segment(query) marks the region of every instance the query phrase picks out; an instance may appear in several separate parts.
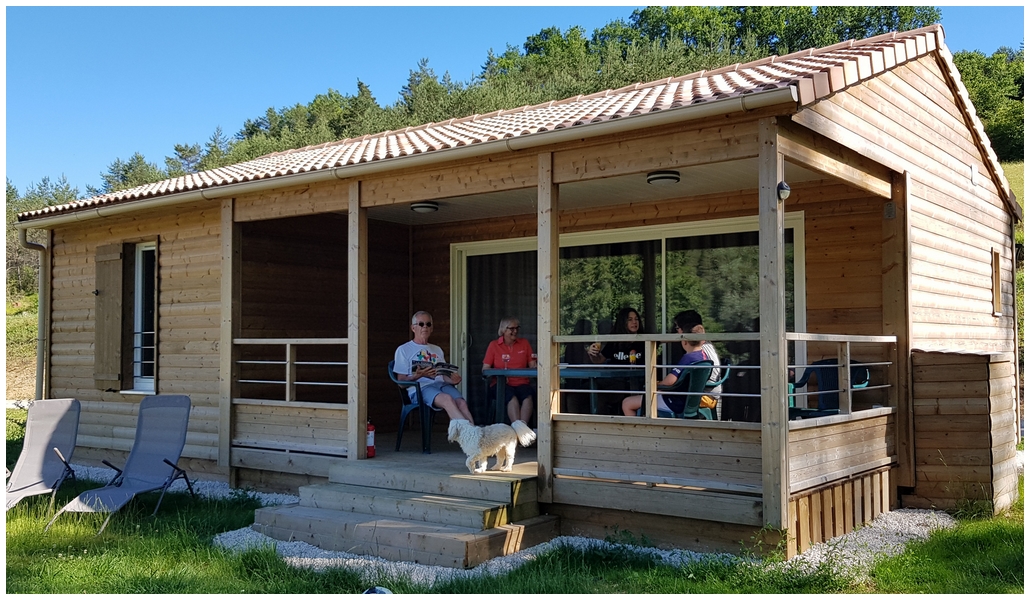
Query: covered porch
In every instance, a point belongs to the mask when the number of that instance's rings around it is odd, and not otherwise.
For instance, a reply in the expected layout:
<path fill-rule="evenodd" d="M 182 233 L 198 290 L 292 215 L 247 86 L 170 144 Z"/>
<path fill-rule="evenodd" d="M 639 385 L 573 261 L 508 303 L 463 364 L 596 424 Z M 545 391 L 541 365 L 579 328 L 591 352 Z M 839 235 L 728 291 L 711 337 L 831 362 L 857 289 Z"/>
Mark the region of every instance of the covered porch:
<path fill-rule="evenodd" d="M 465 371 L 465 394 L 485 386 L 474 373 L 480 362 L 471 330 L 468 256 L 530 252 L 533 289 L 507 289 L 493 298 L 527 295 L 536 315 L 519 313 L 537 353 L 538 500 L 573 524 L 585 525 L 584 508 L 636 515 L 662 528 L 671 517 L 683 527 L 702 522 L 729 546 L 767 525 L 786 532 L 800 547 L 812 540 L 813 513 L 826 520 L 828 533 L 865 521 L 888 507 L 906 443 L 905 364 L 896 358 L 907 353 L 903 305 L 892 300 L 903 276 L 905 179 L 781 118 L 748 116 L 599 138 L 593 144 L 427 167 L 401 176 L 372 175 L 336 185 L 333 193 L 285 205 L 263 198 L 227 203 L 231 243 L 224 246 L 233 276 L 222 287 L 233 291 L 232 345 L 222 361 L 234 373 L 225 386 L 224 423 L 230 431 L 220 454 L 238 483 L 276 480 L 297 486 L 320 479 L 339 461 L 365 459 L 365 424 L 371 419 L 379 431 L 391 431 L 399 413 L 398 393 L 384 373 L 394 348 L 407 340 L 409 316 L 417 309 L 432 312 L 437 332 L 434 339 Z M 750 344 L 752 364 L 733 368 L 750 374 L 755 385 L 739 394 L 756 399 L 761 413 L 756 422 L 657 419 L 651 401 L 644 417 L 563 413 L 559 365 L 568 346 L 613 338 L 600 333 L 576 336 L 562 313 L 560 250 L 577 235 L 616 236 L 632 231 L 659 241 L 650 267 L 645 259 L 641 281 L 663 281 L 648 292 L 642 284 L 640 302 L 652 324 L 642 338 L 656 348 L 685 337 L 660 333 L 676 307 L 667 299 L 670 241 L 684 228 L 755 232 L 754 327 L 739 332 L 716 326 L 706 338 L 718 344 Z M 853 402 L 850 388 L 842 395 L 841 415 L 790 422 L 788 370 L 822 358 L 877 364 L 876 387 Z M 672 168 L 691 184 L 687 190 L 648 185 L 646 174 Z M 282 311 L 276 277 L 290 279 L 292 300 L 314 308 L 308 315 Z M 654 351 L 645 361 L 647 396 L 653 399 L 655 375 L 665 364 Z M 493 307 L 495 320 L 526 306 L 526 299 Z M 730 144 L 721 152 L 693 152 L 706 144 Z M 413 212 L 414 202 L 435 203 L 435 212 Z M 776 189 L 788 180 L 792 193 L 783 199 Z M 587 239 L 570 242 L 580 246 L 607 242 Z"/>

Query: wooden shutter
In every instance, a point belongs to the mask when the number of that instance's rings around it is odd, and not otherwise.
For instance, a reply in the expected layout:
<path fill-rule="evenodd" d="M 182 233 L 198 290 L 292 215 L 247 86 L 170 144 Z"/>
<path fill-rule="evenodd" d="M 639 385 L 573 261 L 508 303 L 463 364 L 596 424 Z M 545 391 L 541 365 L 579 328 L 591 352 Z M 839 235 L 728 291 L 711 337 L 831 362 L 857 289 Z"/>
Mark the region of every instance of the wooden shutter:
<path fill-rule="evenodd" d="M 95 324 L 94 377 L 96 388 L 106 390 L 122 390 L 123 373 L 122 348 L 123 335 L 124 259 L 125 250 L 122 243 L 98 247 L 96 253 Z"/>

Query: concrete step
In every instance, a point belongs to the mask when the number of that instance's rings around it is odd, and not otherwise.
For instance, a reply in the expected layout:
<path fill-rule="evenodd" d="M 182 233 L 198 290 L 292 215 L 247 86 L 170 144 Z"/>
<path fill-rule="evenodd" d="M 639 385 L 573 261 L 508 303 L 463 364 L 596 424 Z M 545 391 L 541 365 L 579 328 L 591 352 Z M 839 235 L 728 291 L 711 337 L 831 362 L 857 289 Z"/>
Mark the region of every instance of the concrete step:
<path fill-rule="evenodd" d="M 511 473 L 489 472 L 480 474 L 436 472 L 420 468 L 417 464 L 407 467 L 391 465 L 387 470 L 373 460 L 361 461 L 346 461 L 331 468 L 329 474 L 329 482 L 441 495 L 498 502 L 515 506 L 530 502 L 535 503 L 537 498 L 537 476 L 535 463 L 517 465 Z"/>
<path fill-rule="evenodd" d="M 509 505 L 499 502 L 362 486 L 336 483 L 301 486 L 299 492 L 301 506 L 362 513 L 376 516 L 465 527 L 483 531 L 510 522 Z"/>
<path fill-rule="evenodd" d="M 387 559 L 458 568 L 470 568 L 496 557 L 504 556 L 547 541 L 558 535 L 558 518 L 551 516 L 539 516 L 519 522 L 479 531 L 473 528 L 401 519 L 384 518 L 374 515 L 291 504 L 257 509 L 253 529 L 275 539 L 286 541 L 302 541 L 326 550 L 377 556 Z"/>

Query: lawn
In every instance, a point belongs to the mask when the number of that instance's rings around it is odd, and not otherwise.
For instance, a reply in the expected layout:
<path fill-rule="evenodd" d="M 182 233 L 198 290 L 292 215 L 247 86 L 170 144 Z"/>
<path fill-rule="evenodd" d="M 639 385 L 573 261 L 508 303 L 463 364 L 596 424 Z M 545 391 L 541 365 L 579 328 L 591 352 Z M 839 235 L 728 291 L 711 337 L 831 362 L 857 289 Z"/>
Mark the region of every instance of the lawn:
<path fill-rule="evenodd" d="M 562 547 L 503 575 L 456 580 L 429 587 L 398 579 L 365 580 L 361 574 L 340 569 L 318 572 L 290 567 L 269 548 L 234 554 L 211 545 L 215 535 L 250 525 L 258 502 L 242 493 L 231 499 L 194 499 L 182 492 L 167 495 L 156 518 L 149 517 L 157 501 L 157 493 L 141 496 L 116 515 L 102 535 L 94 536 L 104 518 L 99 515 L 65 515 L 46 533 L 41 533 L 50 516 L 47 496 L 26 499 L 7 513 L 7 593 L 356 593 L 377 584 L 399 593 L 842 593 L 1023 593 L 1023 506 L 1021 477 L 1017 507 L 1003 517 L 966 516 L 956 530 L 936 532 L 927 542 L 913 543 L 901 557 L 879 561 L 867 581 L 854 582 L 826 567 L 807 573 L 772 559 L 731 564 L 711 561 L 675 568 L 624 548 L 579 551 Z M 7 410 L 7 466 L 12 467 L 21 448 L 26 411 Z M 58 494 L 58 505 L 96 484 L 88 482 L 66 483 Z"/>

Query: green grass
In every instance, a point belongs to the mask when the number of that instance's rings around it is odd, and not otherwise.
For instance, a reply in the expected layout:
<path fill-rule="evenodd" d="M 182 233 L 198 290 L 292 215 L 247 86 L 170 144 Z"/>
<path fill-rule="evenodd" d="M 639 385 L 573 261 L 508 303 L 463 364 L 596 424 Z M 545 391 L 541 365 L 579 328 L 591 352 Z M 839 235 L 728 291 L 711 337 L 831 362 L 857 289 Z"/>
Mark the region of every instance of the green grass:
<path fill-rule="evenodd" d="M 1002 163 L 1002 168 L 1006 178 L 1020 206 L 1025 208 L 1024 203 L 1024 162 L 1014 162 L 1010 163 Z M 1015 239 L 1016 243 L 1023 243 L 1024 232 L 1022 220 L 1016 225 Z"/>
<path fill-rule="evenodd" d="M 712 560 L 678 568 L 661 565 L 653 556 L 615 549 L 583 551 L 566 548 L 553 550 L 506 574 L 440 583 L 431 588 L 403 578 L 364 579 L 360 574 L 341 569 L 317 572 L 289 567 L 269 548 L 234 553 L 213 547 L 213 536 L 252 524 L 256 501 L 242 494 L 225 500 L 194 499 L 184 492 L 167 494 L 157 517 L 151 518 L 158 494 L 144 494 L 117 513 L 103 534 L 96 537 L 103 515 L 64 514 L 47 534 L 41 531 L 50 517 L 46 495 L 27 499 L 7 513 L 7 593 L 67 594 L 74 593 L 357 593 L 373 585 L 382 585 L 397 593 L 505 594 L 524 593 L 864 593 L 1021 593 L 1023 589 L 1023 483 L 1020 477 L 1020 497 L 1011 514 L 990 519 L 965 518 L 956 530 L 935 533 L 929 541 L 912 544 L 904 555 L 879 562 L 868 582 L 854 583 L 825 566 L 809 573 L 774 561 L 745 561 L 729 564 Z M 8 467 L 20 451 L 26 410 L 7 410 Z M 58 506 L 97 484 L 89 482 L 68 482 L 58 494 Z"/>
<path fill-rule="evenodd" d="M 998 517 L 961 519 L 958 527 L 954 530 L 934 533 L 928 541 L 911 544 L 905 554 L 880 561 L 871 573 L 875 591 L 887 593 L 993 593 L 1024 593 L 1024 533 L 1023 480 L 1021 476 L 1018 500 L 1007 514 Z"/>
<path fill-rule="evenodd" d="M 32 295 L 17 299 L 8 299 L 6 307 L 6 331 L 7 357 L 30 357 L 35 356 L 38 327 L 38 301 L 37 296 Z"/>

